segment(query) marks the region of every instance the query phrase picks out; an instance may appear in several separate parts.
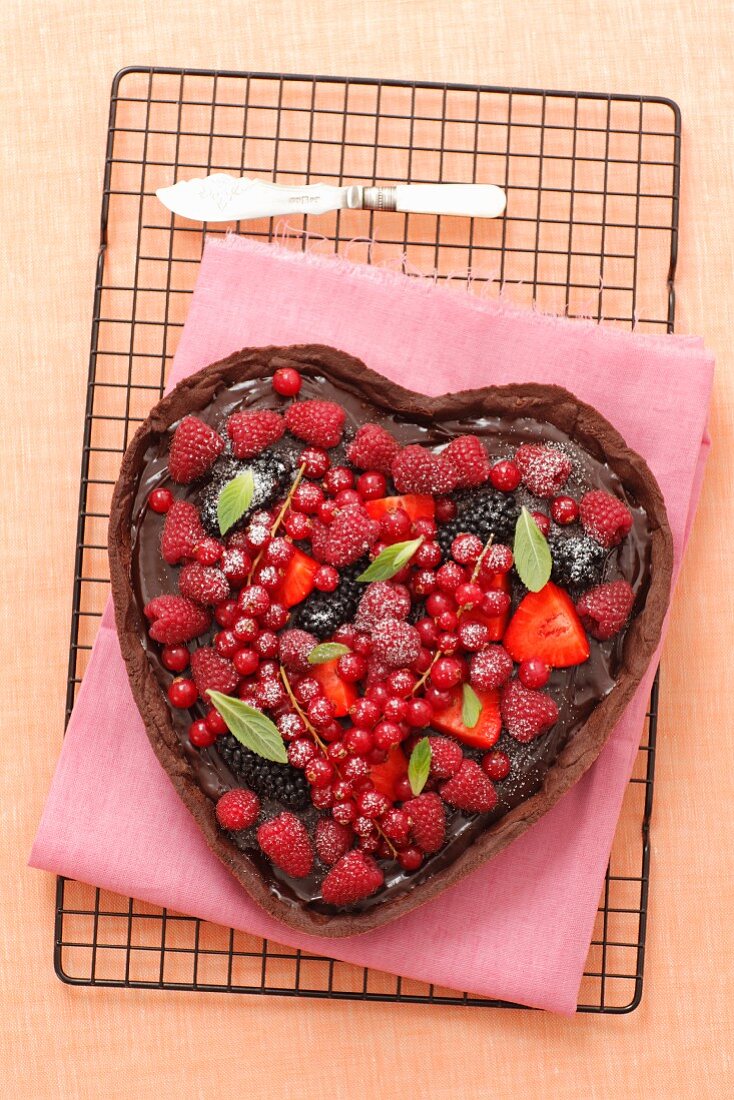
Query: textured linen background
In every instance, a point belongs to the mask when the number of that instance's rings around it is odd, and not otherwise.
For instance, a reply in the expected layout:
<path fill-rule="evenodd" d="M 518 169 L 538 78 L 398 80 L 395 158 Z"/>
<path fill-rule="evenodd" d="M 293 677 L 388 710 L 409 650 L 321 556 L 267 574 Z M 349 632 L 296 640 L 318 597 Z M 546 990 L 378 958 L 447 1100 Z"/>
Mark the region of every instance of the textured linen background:
<path fill-rule="evenodd" d="M 731 1090 L 734 956 L 730 931 L 732 823 L 730 630 L 734 581 L 730 558 L 734 375 L 730 348 L 734 115 L 731 95 L 734 48 L 728 4 L 544 2 L 528 7 L 506 3 L 344 3 L 335 22 L 333 5 L 276 1 L 254 7 L 220 0 L 215 10 L 132 0 L 68 3 L 14 0 L 0 13 L 0 39 L 7 50 L 3 96 L 8 124 L 0 136 L 5 168 L 24 184 L 4 189 L 4 379 L 13 384 L 0 408 L 5 483 L 3 639 L 32 638 L 42 650 L 33 645 L 6 666 L 2 750 L 12 762 L 0 775 L 2 899 L 0 1062 L 8 1091 L 22 1097 L 236 1096 L 248 1082 L 267 1079 L 269 1096 L 296 1097 L 312 1086 L 336 1096 L 384 1096 L 418 1088 L 431 1097 L 529 1096 L 580 1097 L 699 1097 Z M 347 73 L 671 94 L 681 104 L 685 121 L 677 331 L 701 332 L 719 360 L 711 431 L 716 443 L 666 645 L 653 833 L 653 875 L 644 1000 L 629 1017 L 561 1019 L 535 1014 L 381 1005 L 297 1003 L 285 1000 L 68 989 L 57 982 L 51 968 L 52 883 L 23 867 L 58 751 L 61 731 L 89 326 L 109 81 L 116 68 L 133 62 Z M 201 1036 L 230 1032 L 247 1048 L 247 1060 L 202 1061 Z M 705 731 L 705 752 L 692 733 Z"/>

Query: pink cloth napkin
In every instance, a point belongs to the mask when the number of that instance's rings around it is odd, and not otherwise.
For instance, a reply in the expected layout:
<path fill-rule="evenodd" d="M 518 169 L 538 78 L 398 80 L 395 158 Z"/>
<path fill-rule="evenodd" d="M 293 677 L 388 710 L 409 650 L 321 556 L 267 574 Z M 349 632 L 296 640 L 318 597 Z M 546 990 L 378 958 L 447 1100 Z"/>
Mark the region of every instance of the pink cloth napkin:
<path fill-rule="evenodd" d="M 151 750 L 129 688 L 108 606 L 67 732 L 30 861 L 33 866 L 322 954 L 429 982 L 569 1014 L 574 1010 L 619 810 L 637 750 L 656 660 L 594 767 L 541 821 L 497 858 L 438 899 L 382 929 L 346 940 L 329 941 L 300 934 L 264 915 L 211 853 Z M 707 451 L 706 420 L 714 364 L 698 339 L 634 334 L 543 315 L 385 271 L 232 237 L 208 239 L 188 318 L 174 363 L 171 383 L 245 346 L 315 342 L 338 346 L 406 387 L 433 394 L 496 383 L 531 381 L 560 383 L 601 410 L 650 464 L 664 492 L 675 541 L 677 574 L 695 510 Z"/>

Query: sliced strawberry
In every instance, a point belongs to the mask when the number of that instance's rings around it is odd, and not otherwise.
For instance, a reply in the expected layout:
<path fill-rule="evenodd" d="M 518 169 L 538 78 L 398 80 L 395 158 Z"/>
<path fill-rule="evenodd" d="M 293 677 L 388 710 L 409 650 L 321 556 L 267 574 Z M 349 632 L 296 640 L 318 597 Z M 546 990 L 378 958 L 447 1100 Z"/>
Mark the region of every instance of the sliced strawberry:
<path fill-rule="evenodd" d="M 435 514 L 435 501 L 432 496 L 423 494 L 409 494 L 411 495 L 393 496 L 367 501 L 365 507 L 370 517 L 379 521 L 386 513 L 394 511 L 400 508 L 405 511 L 413 522 L 420 518 L 433 518 Z"/>
<path fill-rule="evenodd" d="M 370 769 L 370 778 L 376 790 L 392 800 L 396 800 L 396 783 L 407 775 L 408 767 L 408 761 L 400 745 L 395 745 L 389 751 L 386 761 L 381 764 L 372 765 Z"/>
<path fill-rule="evenodd" d="M 434 713 L 430 726 L 440 731 L 451 735 L 466 744 L 479 749 L 487 749 L 493 746 L 499 738 L 501 730 L 500 701 L 500 690 L 484 691 L 476 691 L 482 707 L 477 724 L 472 728 L 466 727 L 462 720 L 462 690 L 459 685 L 452 691 L 452 701 L 446 709 Z"/>
<path fill-rule="evenodd" d="M 503 644 L 516 663 L 533 658 L 539 659 L 551 667 L 563 668 L 579 664 L 588 659 L 590 652 L 589 643 L 581 622 L 568 593 L 549 581 L 540 591 L 528 593 L 520 603 L 504 635 Z"/>
<path fill-rule="evenodd" d="M 502 640 L 510 618 L 510 610 L 500 615 L 489 615 L 477 608 L 470 611 L 464 616 L 462 621 L 471 621 L 480 622 L 486 625 L 490 632 L 488 641 L 495 642 Z M 484 589 L 491 590 L 501 590 L 511 596 L 511 583 L 509 573 L 495 573 L 486 583 L 482 581 Z"/>
<path fill-rule="evenodd" d="M 314 577 L 321 564 L 296 548 L 294 554 L 285 570 L 278 593 L 278 601 L 287 607 L 292 607 L 305 599 L 314 588 Z"/>
<path fill-rule="evenodd" d="M 321 685 L 326 696 L 335 706 L 335 717 L 344 717 L 358 697 L 355 685 L 342 680 L 337 671 L 338 659 L 326 663 L 313 666 L 312 675 Z"/>

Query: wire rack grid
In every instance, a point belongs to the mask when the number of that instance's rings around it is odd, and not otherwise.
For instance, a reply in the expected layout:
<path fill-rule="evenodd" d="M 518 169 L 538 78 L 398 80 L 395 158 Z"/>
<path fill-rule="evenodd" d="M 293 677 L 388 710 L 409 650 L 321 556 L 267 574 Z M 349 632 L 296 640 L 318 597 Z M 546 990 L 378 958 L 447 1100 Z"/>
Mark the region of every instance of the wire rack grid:
<path fill-rule="evenodd" d="M 126 442 L 164 388 L 197 273 L 204 233 L 232 231 L 323 252 L 466 284 L 472 294 L 507 296 L 542 309 L 642 331 L 672 332 L 680 175 L 680 113 L 674 102 L 652 97 L 326 77 L 132 67 L 117 74 L 112 87 L 85 421 L 68 682 L 67 721 L 77 694 L 107 596 L 106 527 L 110 497 Z M 504 1003 L 334 961 L 62 878 L 57 883 L 55 966 L 60 979 L 71 984 L 267 994 L 302 997 L 498 1007 Z M 494 182 L 508 194 L 507 216 L 495 221 L 345 210 L 315 219 L 296 215 L 286 227 L 268 220 L 202 228 L 170 215 L 155 199 L 155 188 L 213 171 L 253 174 L 283 183 Z M 642 991 L 650 863 L 649 830 L 652 807 L 658 687 L 652 692 L 643 739 L 622 810 L 580 993 L 579 1012 L 623 1013 L 638 1006 Z"/>

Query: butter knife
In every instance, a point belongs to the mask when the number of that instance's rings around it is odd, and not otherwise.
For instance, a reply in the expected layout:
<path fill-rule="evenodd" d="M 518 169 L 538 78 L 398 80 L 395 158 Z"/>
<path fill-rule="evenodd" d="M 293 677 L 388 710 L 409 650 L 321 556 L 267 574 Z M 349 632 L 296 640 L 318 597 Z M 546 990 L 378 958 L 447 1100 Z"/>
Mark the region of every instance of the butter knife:
<path fill-rule="evenodd" d="M 216 173 L 203 177 L 180 182 L 156 190 L 157 198 L 173 213 L 194 221 L 219 222 L 251 219 L 291 214 L 320 214 L 341 209 L 361 209 L 473 217 L 494 218 L 503 213 L 506 203 L 505 192 L 497 186 L 488 184 L 455 184 L 376 186 L 335 186 L 320 183 L 300 186 L 285 186 L 246 176 L 235 177 L 225 173 Z"/>

